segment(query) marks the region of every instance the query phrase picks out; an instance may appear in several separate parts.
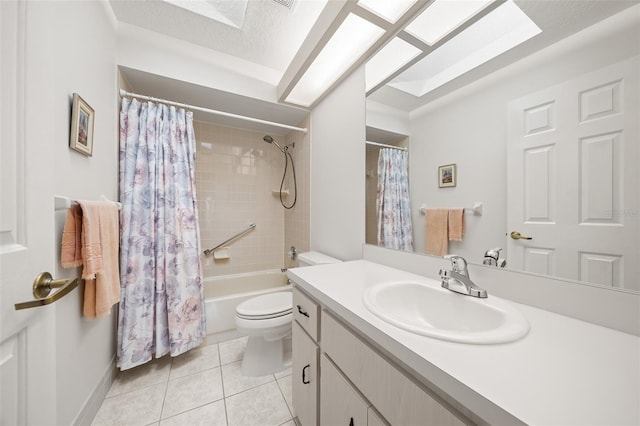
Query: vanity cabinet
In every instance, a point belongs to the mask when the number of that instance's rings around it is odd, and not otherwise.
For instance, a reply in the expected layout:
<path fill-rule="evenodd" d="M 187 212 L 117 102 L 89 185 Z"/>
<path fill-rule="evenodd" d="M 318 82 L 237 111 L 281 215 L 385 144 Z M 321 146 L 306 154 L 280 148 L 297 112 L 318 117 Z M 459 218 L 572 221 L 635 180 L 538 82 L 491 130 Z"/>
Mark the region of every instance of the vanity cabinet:
<path fill-rule="evenodd" d="M 294 410 L 302 426 L 327 425 L 359 426 L 418 425 L 459 426 L 471 423 L 463 416 L 447 406 L 423 386 L 416 384 L 407 373 L 388 360 L 330 313 L 298 288 L 294 287 L 294 312 L 298 311 L 296 301 L 304 301 L 303 311 L 309 313 L 309 317 L 302 315 L 303 327 L 296 314 L 293 326 L 293 399 Z M 306 327 L 312 322 L 317 337 L 313 340 Z M 316 314 L 313 322 L 309 312 Z"/>
<path fill-rule="evenodd" d="M 367 426 L 389 426 L 389 424 L 385 421 L 382 418 L 373 407 L 369 407 L 368 409 L 367 420 Z"/>
<path fill-rule="evenodd" d="M 293 317 L 316 343 L 318 341 L 319 331 L 320 306 L 314 301 L 295 287 L 292 289 L 293 307 Z"/>
<path fill-rule="evenodd" d="M 352 383 L 388 422 L 394 425 L 418 425 L 460 426 L 471 423 L 460 415 L 457 415 L 440 403 L 424 389 L 416 384 L 403 372 L 345 327 L 332 315 L 323 310 L 321 336 L 323 356 L 328 356 Z"/>
<path fill-rule="evenodd" d="M 320 413 L 321 424 L 326 425 L 359 426 L 367 425 L 368 409 L 370 405 L 348 382 L 344 377 L 332 363 L 326 355 L 321 355 L 321 393 L 320 404 L 321 408 Z"/>
<path fill-rule="evenodd" d="M 317 343 L 319 319 L 319 305 L 295 288 L 293 288 L 293 311 L 292 338 L 292 397 L 295 414 L 303 426 L 318 425 L 319 367 L 319 348 Z"/>
<path fill-rule="evenodd" d="M 315 342 L 309 337 L 298 323 L 295 320 L 292 325 L 292 398 L 295 414 L 298 418 L 303 426 L 318 424 L 318 408 L 319 372 L 318 368 L 319 350 Z"/>

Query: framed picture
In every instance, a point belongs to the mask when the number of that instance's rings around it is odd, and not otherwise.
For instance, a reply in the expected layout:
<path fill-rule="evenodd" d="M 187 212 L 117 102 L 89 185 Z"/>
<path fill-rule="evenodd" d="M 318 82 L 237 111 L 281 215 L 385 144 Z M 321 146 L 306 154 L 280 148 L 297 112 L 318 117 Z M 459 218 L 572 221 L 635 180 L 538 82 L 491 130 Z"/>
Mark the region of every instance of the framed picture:
<path fill-rule="evenodd" d="M 93 137 L 94 111 L 77 93 L 73 93 L 73 98 L 71 124 L 70 138 L 69 147 L 87 156 L 92 156 L 93 146 Z"/>
<path fill-rule="evenodd" d="M 456 164 L 450 164 L 448 165 L 443 165 L 438 168 L 438 177 L 439 187 L 456 187 Z"/>

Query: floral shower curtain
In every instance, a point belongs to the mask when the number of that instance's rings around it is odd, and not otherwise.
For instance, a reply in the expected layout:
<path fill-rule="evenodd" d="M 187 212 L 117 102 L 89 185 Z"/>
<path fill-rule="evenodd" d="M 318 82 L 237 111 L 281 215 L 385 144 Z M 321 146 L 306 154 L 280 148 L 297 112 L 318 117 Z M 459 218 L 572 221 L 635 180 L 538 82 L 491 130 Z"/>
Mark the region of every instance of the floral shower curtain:
<path fill-rule="evenodd" d="M 199 230 L 195 188 L 195 141 L 192 113 L 159 104 L 123 98 L 120 116 L 120 199 L 122 204 L 121 219 L 121 298 L 118 323 L 118 366 L 123 370 L 145 363 L 155 357 L 166 355 L 176 356 L 198 346 L 206 336 Z"/>
<path fill-rule="evenodd" d="M 385 148 L 380 150 L 378 161 L 377 210 L 378 225 L 377 230 L 378 246 L 408 251 L 413 251 L 412 225 L 410 205 L 408 175 L 408 152 L 402 150 Z"/>

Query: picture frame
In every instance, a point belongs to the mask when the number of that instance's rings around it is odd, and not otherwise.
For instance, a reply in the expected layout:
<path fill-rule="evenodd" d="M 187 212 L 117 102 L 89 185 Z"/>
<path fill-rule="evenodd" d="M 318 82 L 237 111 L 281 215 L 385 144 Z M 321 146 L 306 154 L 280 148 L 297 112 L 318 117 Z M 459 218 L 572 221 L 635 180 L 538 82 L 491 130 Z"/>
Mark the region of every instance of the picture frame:
<path fill-rule="evenodd" d="M 76 93 L 73 94 L 72 108 L 71 125 L 69 147 L 74 150 L 86 156 L 92 157 L 93 147 L 94 109 Z"/>
<path fill-rule="evenodd" d="M 438 182 L 440 188 L 447 187 L 456 187 L 456 164 L 447 164 L 449 165 L 438 166 Z"/>

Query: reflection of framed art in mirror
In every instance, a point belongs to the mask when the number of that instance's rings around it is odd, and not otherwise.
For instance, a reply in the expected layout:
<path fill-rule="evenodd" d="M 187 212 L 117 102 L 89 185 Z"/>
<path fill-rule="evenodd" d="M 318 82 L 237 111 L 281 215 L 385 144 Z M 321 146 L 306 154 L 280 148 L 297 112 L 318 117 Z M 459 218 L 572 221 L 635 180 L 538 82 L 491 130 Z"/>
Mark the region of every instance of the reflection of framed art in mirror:
<path fill-rule="evenodd" d="M 438 168 L 438 179 L 439 187 L 456 187 L 456 164 L 449 164 L 447 165 L 443 165 Z"/>

